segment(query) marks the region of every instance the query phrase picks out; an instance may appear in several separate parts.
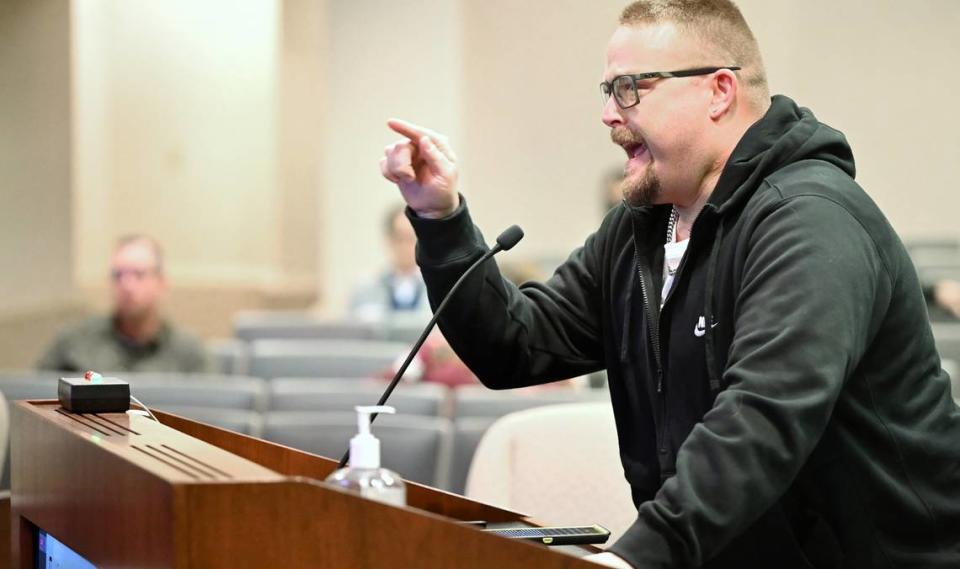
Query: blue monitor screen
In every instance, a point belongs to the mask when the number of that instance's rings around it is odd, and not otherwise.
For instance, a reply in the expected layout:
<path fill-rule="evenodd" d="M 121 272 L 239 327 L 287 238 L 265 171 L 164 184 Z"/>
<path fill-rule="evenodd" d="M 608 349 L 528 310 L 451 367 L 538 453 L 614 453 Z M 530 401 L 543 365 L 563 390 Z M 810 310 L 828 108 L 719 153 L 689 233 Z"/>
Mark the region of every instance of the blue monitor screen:
<path fill-rule="evenodd" d="M 51 535 L 39 529 L 37 533 L 36 569 L 95 569 L 95 565 L 85 559 Z"/>

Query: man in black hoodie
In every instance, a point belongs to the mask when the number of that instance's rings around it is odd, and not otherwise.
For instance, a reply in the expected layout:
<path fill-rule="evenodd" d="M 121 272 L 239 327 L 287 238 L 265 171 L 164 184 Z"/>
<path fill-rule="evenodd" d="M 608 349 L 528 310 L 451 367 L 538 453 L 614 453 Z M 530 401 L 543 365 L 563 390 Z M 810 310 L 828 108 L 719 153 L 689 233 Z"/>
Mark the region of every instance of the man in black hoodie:
<path fill-rule="evenodd" d="M 878 208 L 855 182 L 853 157 L 844 137 L 784 96 L 769 97 L 759 48 L 738 10 L 729 0 L 644 0 L 627 6 L 606 51 L 603 121 L 627 154 L 623 206 L 610 210 L 599 229 L 545 282 L 515 287 L 504 281 L 491 261 L 469 279 L 439 324 L 453 347 L 487 386 L 499 389 L 535 384 L 607 368 L 623 465 L 638 511 L 637 521 L 595 562 L 624 567 L 845 567 L 960 567 L 960 416 L 935 349 L 917 276 L 902 244 Z M 391 128 L 409 138 L 388 148 L 380 167 L 386 177 L 399 185 L 419 239 L 417 255 L 433 307 L 486 246 L 456 188 L 456 158 L 444 137 L 406 122 L 390 121 Z"/>

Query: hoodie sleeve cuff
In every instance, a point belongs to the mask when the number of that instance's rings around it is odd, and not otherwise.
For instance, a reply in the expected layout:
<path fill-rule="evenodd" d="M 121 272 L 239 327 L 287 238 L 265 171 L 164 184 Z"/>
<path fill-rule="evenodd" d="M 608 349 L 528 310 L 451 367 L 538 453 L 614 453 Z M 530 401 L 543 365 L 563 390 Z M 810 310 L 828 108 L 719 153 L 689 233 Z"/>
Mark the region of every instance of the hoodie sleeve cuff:
<path fill-rule="evenodd" d="M 464 198 L 461 194 L 459 207 L 448 216 L 440 219 L 421 218 L 410 208 L 406 208 L 406 214 L 412 225 L 417 237 L 417 248 L 416 252 L 417 262 L 421 267 L 440 266 L 475 256 L 488 250 L 481 233 L 474 225 Z"/>
<path fill-rule="evenodd" d="M 667 541 L 661 536 L 649 529 L 641 520 L 637 520 L 608 550 L 620 557 L 634 567 L 648 569 L 665 569 L 678 566 L 679 560 L 674 559 Z"/>

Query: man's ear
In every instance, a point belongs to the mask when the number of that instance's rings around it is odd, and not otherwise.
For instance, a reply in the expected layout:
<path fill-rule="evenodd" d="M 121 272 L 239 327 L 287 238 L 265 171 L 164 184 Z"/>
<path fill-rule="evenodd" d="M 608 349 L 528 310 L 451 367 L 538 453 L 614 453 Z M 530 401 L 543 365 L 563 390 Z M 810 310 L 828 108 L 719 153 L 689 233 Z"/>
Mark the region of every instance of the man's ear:
<path fill-rule="evenodd" d="M 734 109 L 739 88 L 739 80 L 733 71 L 726 69 L 721 69 L 714 74 L 711 85 L 712 91 L 710 110 L 710 115 L 712 119 L 718 119 Z"/>

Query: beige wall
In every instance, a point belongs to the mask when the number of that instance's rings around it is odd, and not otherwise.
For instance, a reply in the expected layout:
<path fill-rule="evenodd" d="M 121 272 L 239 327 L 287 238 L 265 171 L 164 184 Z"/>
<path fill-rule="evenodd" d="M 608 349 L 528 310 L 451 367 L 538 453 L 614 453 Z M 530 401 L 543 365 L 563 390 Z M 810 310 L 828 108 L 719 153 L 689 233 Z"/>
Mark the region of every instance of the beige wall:
<path fill-rule="evenodd" d="M 397 139 L 384 125 L 391 116 L 400 116 L 443 130 L 456 140 L 460 138 L 463 111 L 460 0 L 426 0 L 415 2 L 384 2 L 377 0 L 330 1 L 328 16 L 328 95 L 322 151 L 324 176 L 321 191 L 320 249 L 324 262 L 318 279 L 325 313 L 340 314 L 353 285 L 383 267 L 384 253 L 382 219 L 387 208 L 399 201 L 399 192 L 380 176 L 378 164 L 385 145 Z"/>
<path fill-rule="evenodd" d="M 954 71 L 960 54 L 960 3 L 953 0 L 922 0 L 905 3 L 893 0 L 815 0 L 804 2 L 772 2 L 761 0 L 741 0 L 740 4 L 762 47 L 774 92 L 785 93 L 814 111 L 820 119 L 846 133 L 857 161 L 857 179 L 874 198 L 903 237 L 943 236 L 960 237 L 958 181 L 960 177 L 960 143 L 956 134 L 960 129 L 960 114 L 954 112 L 960 78 Z"/>
<path fill-rule="evenodd" d="M 0 205 L 0 315 L 20 314 L 49 304 L 62 304 L 71 300 L 72 286 L 70 173 L 70 5 L 59 0 L 6 0 L 0 3 Z"/>
<path fill-rule="evenodd" d="M 475 218 L 490 243 L 507 226 L 518 223 L 527 233 L 522 244 L 502 258 L 566 253 L 578 245 L 596 226 L 601 216 L 600 177 L 613 164 L 621 164 L 622 151 L 610 143 L 608 132 L 600 120 L 599 84 L 603 70 L 604 47 L 617 19 L 622 2 L 568 0 L 525 2 L 493 0 L 464 3 L 465 53 L 464 138 L 459 146 L 467 181 L 464 190 Z"/>
<path fill-rule="evenodd" d="M 318 244 L 319 191 L 321 176 L 321 152 L 319 141 L 322 134 L 327 56 L 326 2 L 322 0 L 283 0 L 280 4 L 278 139 L 277 145 L 280 205 L 280 266 L 283 279 L 294 286 L 314 288 L 320 262 Z"/>
<path fill-rule="evenodd" d="M 144 231 L 158 238 L 166 247 L 169 275 L 178 283 L 273 283 L 281 277 L 281 196 L 278 190 L 277 154 L 278 78 L 278 11 L 276 2 L 219 0 L 215 1 L 77 0 L 75 108 L 78 141 L 74 198 L 78 204 L 76 227 L 77 281 L 84 286 L 102 283 L 111 242 L 123 233 Z"/>

